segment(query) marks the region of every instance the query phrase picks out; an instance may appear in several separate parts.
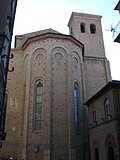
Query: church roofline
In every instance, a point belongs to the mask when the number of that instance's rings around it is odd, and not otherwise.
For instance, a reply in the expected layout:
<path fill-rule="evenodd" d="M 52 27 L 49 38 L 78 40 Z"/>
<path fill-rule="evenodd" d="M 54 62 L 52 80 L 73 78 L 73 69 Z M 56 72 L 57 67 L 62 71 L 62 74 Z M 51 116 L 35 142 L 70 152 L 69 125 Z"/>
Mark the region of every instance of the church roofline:
<path fill-rule="evenodd" d="M 43 40 L 48 39 L 48 38 L 65 40 L 69 41 L 73 43 L 79 47 L 82 48 L 82 52 L 84 56 L 84 44 L 79 41 L 73 37 L 74 36 L 62 34 L 58 32 L 59 33 L 55 32 L 57 33 L 48 32 L 43 34 L 42 34 L 29 37 L 27 39 L 22 45 L 23 50 L 24 49 L 32 42 Z"/>
<path fill-rule="evenodd" d="M 95 94 L 83 104 L 89 106 L 93 101 L 97 99 L 104 94 L 104 93 L 112 88 L 113 89 L 117 89 L 115 88 L 120 89 L 120 81 L 114 80 L 113 80 L 109 82 Z"/>
<path fill-rule="evenodd" d="M 28 33 L 20 35 L 16 35 L 15 38 L 15 49 L 17 45 L 17 40 L 20 39 L 18 40 L 22 40 L 22 44 L 24 44 L 26 40 L 30 37 L 32 37 L 43 34 L 50 32 L 51 33 L 57 33 L 61 34 L 59 32 L 50 28 L 48 29 L 46 29 L 38 31 Z"/>
<path fill-rule="evenodd" d="M 28 33 L 27 33 L 20 35 L 16 35 L 16 37 L 32 37 L 34 35 L 35 36 L 46 33 L 50 32 L 51 33 L 57 33 L 61 34 L 61 33 L 57 31 L 52 29 L 53 28 L 47 28 L 49 29 L 39 30 L 41 31 L 36 31 Z"/>

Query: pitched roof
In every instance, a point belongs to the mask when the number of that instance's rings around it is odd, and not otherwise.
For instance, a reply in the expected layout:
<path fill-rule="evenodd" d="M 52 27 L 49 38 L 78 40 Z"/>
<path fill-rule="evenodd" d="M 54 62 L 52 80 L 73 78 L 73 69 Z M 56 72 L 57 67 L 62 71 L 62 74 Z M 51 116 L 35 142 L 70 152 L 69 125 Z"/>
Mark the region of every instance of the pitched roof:
<path fill-rule="evenodd" d="M 87 105 L 91 104 L 94 100 L 98 98 L 102 95 L 107 91 L 111 89 L 111 88 L 114 89 L 112 88 L 117 88 L 118 89 L 119 88 L 120 90 L 120 81 L 113 80 L 109 82 L 95 94 L 83 104 Z"/>

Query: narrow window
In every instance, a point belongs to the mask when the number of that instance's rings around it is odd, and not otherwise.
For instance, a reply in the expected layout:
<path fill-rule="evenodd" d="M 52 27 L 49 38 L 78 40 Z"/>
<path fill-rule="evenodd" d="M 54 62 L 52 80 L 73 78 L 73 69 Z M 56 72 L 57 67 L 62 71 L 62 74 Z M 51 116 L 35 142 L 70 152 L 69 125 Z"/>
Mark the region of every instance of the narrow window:
<path fill-rule="evenodd" d="M 79 116 L 78 111 L 79 113 L 78 108 L 78 86 L 75 82 L 74 87 L 74 107 L 75 119 L 76 131 L 79 132 Z"/>
<path fill-rule="evenodd" d="M 73 34 L 73 30 L 71 26 L 70 32 L 71 36 Z"/>
<path fill-rule="evenodd" d="M 80 24 L 81 33 L 85 33 L 85 24 L 83 23 Z"/>
<path fill-rule="evenodd" d="M 95 34 L 96 32 L 96 28 L 95 24 L 91 24 L 90 26 L 90 30 L 91 34 Z"/>
<path fill-rule="evenodd" d="M 93 111 L 93 125 L 96 126 L 97 125 L 96 116 L 96 111 Z"/>
<path fill-rule="evenodd" d="M 110 112 L 110 107 L 108 99 L 106 98 L 104 102 L 104 106 L 105 114 L 105 118 L 106 120 L 110 120 L 112 118 Z"/>
<path fill-rule="evenodd" d="M 41 129 L 42 115 L 42 103 L 43 89 L 43 85 L 41 81 L 37 81 L 36 83 L 35 90 L 35 129 L 38 130 L 36 129 Z"/>

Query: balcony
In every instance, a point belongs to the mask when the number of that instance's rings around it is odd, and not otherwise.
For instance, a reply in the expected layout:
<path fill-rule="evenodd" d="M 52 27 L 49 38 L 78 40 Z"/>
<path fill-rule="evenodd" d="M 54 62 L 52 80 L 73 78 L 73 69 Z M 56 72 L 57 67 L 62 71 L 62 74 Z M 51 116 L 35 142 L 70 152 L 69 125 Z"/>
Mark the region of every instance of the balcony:
<path fill-rule="evenodd" d="M 120 20 L 119 22 L 116 26 L 113 31 L 113 36 L 114 42 L 116 42 L 120 43 Z"/>

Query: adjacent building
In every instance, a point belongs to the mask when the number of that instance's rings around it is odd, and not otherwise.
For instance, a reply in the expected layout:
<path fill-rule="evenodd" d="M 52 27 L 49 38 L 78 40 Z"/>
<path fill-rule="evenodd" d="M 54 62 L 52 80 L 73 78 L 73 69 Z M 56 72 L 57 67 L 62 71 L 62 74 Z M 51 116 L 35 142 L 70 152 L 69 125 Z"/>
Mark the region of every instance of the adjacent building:
<path fill-rule="evenodd" d="M 10 62 L 10 67 L 15 66 L 14 74 L 9 72 L 7 86 L 7 95 L 6 130 L 7 134 L 6 139 L 0 152 L 0 156 L 5 159 L 7 159 L 11 157 L 15 159 L 30 160 L 89 160 L 89 148 L 88 125 L 87 109 L 84 105 L 85 100 L 86 101 L 111 80 L 111 75 L 108 61 L 105 55 L 103 37 L 101 23 L 101 16 L 73 12 L 68 23 L 70 34 L 68 35 L 62 34 L 52 29 L 45 30 L 16 36 L 15 48 L 10 51 L 14 54 L 14 58 Z"/>
<path fill-rule="evenodd" d="M 89 132 L 90 146 L 90 150 L 91 160 L 103 160 L 101 159 L 108 160 L 119 160 L 120 158 L 120 81 L 112 81 L 107 84 L 93 96 L 86 102 L 87 107 L 88 105 L 89 121 Z"/>
<path fill-rule="evenodd" d="M 114 42 L 116 42 L 120 43 L 120 21 L 119 21 L 115 28 L 113 30 L 113 34 Z M 115 10 L 119 11 L 119 15 L 120 13 L 120 0 L 119 0 L 115 8 Z"/>
<path fill-rule="evenodd" d="M 6 98 L 5 94 L 6 88 L 7 76 L 9 60 L 10 56 L 11 42 L 13 32 L 13 28 L 15 16 L 16 8 L 17 4 L 17 0 L 0 0 L 0 140 L 4 140 L 5 138 L 4 127 L 5 129 L 5 123 L 6 105 Z"/>

